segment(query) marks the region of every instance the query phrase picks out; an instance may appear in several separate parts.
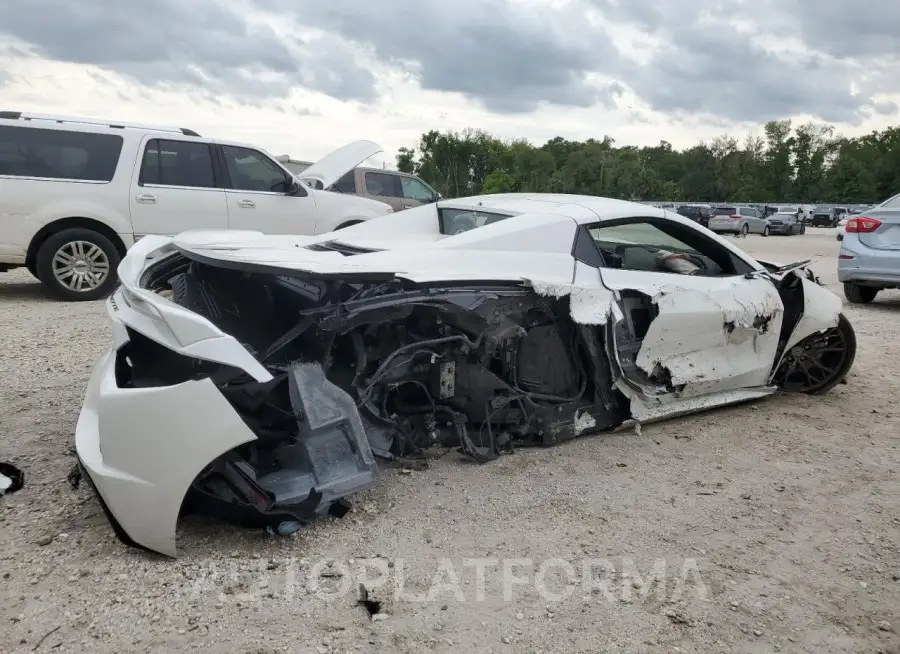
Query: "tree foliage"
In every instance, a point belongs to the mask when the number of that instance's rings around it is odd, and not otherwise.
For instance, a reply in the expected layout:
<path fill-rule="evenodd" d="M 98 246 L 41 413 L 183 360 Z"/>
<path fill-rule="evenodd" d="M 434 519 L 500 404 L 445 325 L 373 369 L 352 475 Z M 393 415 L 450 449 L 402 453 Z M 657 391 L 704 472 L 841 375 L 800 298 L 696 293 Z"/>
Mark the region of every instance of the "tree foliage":
<path fill-rule="evenodd" d="M 479 129 L 456 132 L 428 131 L 413 148 L 401 148 L 396 160 L 399 170 L 417 174 L 446 197 L 505 192 L 554 192 L 587 194 L 628 199 L 721 202 L 874 203 L 900 191 L 900 126 L 850 139 L 834 133 L 833 126 L 811 123 L 794 126 L 790 120 L 766 122 L 760 134 L 752 133 L 742 142 L 725 135 L 680 151 L 664 140 L 652 147 L 617 146 L 610 136 L 578 142 L 557 137 L 538 147 L 524 140 L 502 141 Z"/>

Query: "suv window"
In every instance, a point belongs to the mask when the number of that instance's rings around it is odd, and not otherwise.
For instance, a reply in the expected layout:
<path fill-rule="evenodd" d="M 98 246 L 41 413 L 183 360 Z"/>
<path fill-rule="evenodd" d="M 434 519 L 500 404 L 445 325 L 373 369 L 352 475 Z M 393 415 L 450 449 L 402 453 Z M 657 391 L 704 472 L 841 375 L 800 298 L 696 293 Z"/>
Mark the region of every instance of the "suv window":
<path fill-rule="evenodd" d="M 612 224 L 600 224 L 589 227 L 590 235 L 603 258 L 603 267 L 649 272 L 672 274 L 692 274 L 700 276 L 732 276 L 750 272 L 752 268 L 726 248 L 707 237 L 696 229 L 673 221 L 647 218 L 616 221 Z"/>
<path fill-rule="evenodd" d="M 156 185 L 210 188 L 216 188 L 210 145 L 203 143 L 173 140 L 153 139 L 146 144 L 139 181 L 140 185 L 150 184 Z"/>
<path fill-rule="evenodd" d="M 84 181 L 107 182 L 111 181 L 116 170 L 123 143 L 123 138 L 119 135 L 8 126 L 0 126 L 0 175 Z"/>
<path fill-rule="evenodd" d="M 441 208 L 439 212 L 439 221 L 440 233 L 446 235 L 456 235 L 473 229 L 504 220 L 511 217 L 510 215 L 478 211 L 474 211 L 467 209 Z"/>
<path fill-rule="evenodd" d="M 747 207 L 742 207 L 739 209 L 741 215 L 755 217 L 759 215 L 756 209 L 751 208 Z"/>
<path fill-rule="evenodd" d="M 288 177 L 283 169 L 263 153 L 252 149 L 232 146 L 222 146 L 226 169 L 230 180 L 230 188 L 234 190 L 279 193 L 286 193 L 290 187 Z"/>
<path fill-rule="evenodd" d="M 356 194 L 356 180 L 355 169 L 342 176 L 333 186 L 333 189 L 339 192 L 347 194 Z"/>
<path fill-rule="evenodd" d="M 366 193 L 370 195 L 386 197 L 403 197 L 399 181 L 399 176 L 385 173 L 371 172 L 364 173 Z"/>
<path fill-rule="evenodd" d="M 410 177 L 401 176 L 400 178 L 403 196 L 404 198 L 426 203 L 431 203 L 434 199 L 434 192 L 422 182 L 420 180 Z"/>

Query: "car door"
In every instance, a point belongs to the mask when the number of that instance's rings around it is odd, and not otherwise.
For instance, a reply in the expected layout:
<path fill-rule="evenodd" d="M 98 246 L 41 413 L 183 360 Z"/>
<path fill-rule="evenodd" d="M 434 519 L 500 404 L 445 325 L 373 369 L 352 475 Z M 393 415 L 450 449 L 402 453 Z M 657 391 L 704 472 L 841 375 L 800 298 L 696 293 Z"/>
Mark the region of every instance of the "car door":
<path fill-rule="evenodd" d="M 219 145 L 224 174 L 229 226 L 234 229 L 256 230 L 268 234 L 287 234 L 310 235 L 315 233 L 317 216 L 315 201 L 309 189 L 295 181 L 291 175 L 269 156 L 259 150 L 243 146 Z"/>
<path fill-rule="evenodd" d="M 759 233 L 759 227 L 755 219 L 755 212 L 751 208 L 743 207 L 739 207 L 738 211 L 742 218 L 742 224 L 746 224 L 750 233 Z"/>
<path fill-rule="evenodd" d="M 626 380 L 647 395 L 690 398 L 766 387 L 776 357 L 784 307 L 774 283 L 734 249 L 694 225 L 663 218 L 632 218 L 601 222 L 585 228 L 599 255 L 596 267 L 604 287 L 618 294 L 622 317 L 615 334 L 615 350 Z M 626 329 L 622 325 L 643 325 Z"/>
<path fill-rule="evenodd" d="M 220 171 L 214 164 L 215 149 L 212 144 L 195 140 L 148 138 L 142 143 L 140 165 L 136 167 L 132 183 L 129 203 L 132 227 L 136 238 L 150 234 L 171 236 L 190 229 L 223 229 L 229 226 L 227 204 Z"/>
<path fill-rule="evenodd" d="M 420 180 L 412 176 L 398 175 L 400 181 L 402 194 L 401 204 L 401 208 L 405 209 L 436 201 L 437 196 L 436 192 Z"/>
<path fill-rule="evenodd" d="M 387 172 L 363 170 L 362 196 L 388 204 L 396 211 L 400 211 L 404 208 L 403 203 L 403 194 L 399 176 L 391 174 Z"/>

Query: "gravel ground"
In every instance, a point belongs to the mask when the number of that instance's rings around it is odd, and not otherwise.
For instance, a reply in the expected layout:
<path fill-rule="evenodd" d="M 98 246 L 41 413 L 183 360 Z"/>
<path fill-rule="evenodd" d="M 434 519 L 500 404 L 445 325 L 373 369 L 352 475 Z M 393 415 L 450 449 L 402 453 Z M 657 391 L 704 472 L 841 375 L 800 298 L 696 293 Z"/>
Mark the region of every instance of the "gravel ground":
<path fill-rule="evenodd" d="M 451 453 L 434 460 L 426 471 L 387 469 L 376 488 L 356 498 L 353 512 L 343 519 L 323 521 L 292 537 L 271 537 L 196 518 L 185 519 L 179 530 L 180 558 L 172 560 L 130 549 L 118 542 L 86 485 L 74 491 L 67 482 L 74 427 L 91 364 L 110 340 L 103 303 L 66 304 L 49 300 L 27 272 L 0 275 L 0 376 L 0 457 L 26 469 L 26 488 L 0 501 L 0 651 L 170 652 L 201 648 L 234 652 L 431 651 L 702 652 L 900 652 L 900 454 L 897 443 L 898 352 L 900 293 L 888 292 L 868 307 L 845 307 L 860 340 L 856 362 L 846 384 L 821 397 L 780 395 L 760 402 L 580 440 L 547 450 L 524 450 L 482 466 Z M 813 230 L 803 237 L 750 237 L 739 243 L 756 256 L 784 262 L 813 257 L 816 270 L 835 291 L 836 242 L 832 230 Z M 382 608 L 376 621 L 356 601 L 358 582 L 366 579 Z M 485 566 L 480 595 L 477 561 Z"/>

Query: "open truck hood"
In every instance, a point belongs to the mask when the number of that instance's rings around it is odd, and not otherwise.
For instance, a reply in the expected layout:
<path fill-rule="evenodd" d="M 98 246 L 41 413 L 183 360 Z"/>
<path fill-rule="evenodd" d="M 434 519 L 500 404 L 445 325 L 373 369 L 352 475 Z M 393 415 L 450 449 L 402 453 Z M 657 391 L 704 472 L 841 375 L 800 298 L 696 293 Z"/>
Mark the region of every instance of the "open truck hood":
<path fill-rule="evenodd" d="M 360 140 L 345 145 L 322 158 L 296 176 L 314 188 L 327 188 L 334 184 L 344 175 L 358 166 L 371 157 L 382 152 L 383 148 L 374 142 L 365 140 Z"/>

